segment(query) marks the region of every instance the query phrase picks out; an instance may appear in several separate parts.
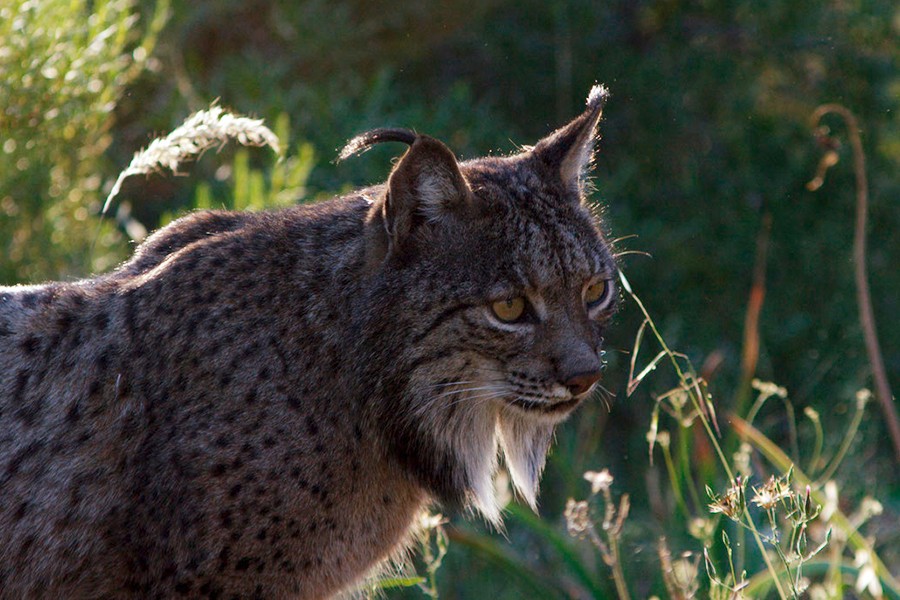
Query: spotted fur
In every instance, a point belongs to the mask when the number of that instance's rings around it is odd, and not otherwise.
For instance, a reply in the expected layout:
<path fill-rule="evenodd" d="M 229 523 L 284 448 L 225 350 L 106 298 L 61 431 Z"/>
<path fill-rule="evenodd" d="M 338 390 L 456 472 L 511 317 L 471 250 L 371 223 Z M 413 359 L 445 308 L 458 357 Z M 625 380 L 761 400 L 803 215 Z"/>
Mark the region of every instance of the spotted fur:
<path fill-rule="evenodd" d="M 0 288 L 0 596 L 5 598 L 204 597 L 322 598 L 347 589 L 375 565 L 403 546 L 416 513 L 431 502 L 477 508 L 492 522 L 500 519 L 491 481 L 502 453 L 519 495 L 532 505 L 554 427 L 587 395 L 600 370 L 602 333 L 615 304 L 613 260 L 598 223 L 585 205 L 581 187 L 605 93 L 594 89 L 584 114 L 521 154 L 459 162 L 443 144 L 424 135 L 382 133 L 356 139 L 354 150 L 391 139 L 412 144 L 385 183 L 322 203 L 259 214 L 208 212 L 191 214 L 152 235 L 126 264 L 109 274 L 78 282 Z M 491 302 L 518 295 L 528 298 L 528 311 L 520 322 L 504 323 L 491 312 Z M 588 307 L 582 297 L 588 283 L 608 281 L 604 301 Z"/>

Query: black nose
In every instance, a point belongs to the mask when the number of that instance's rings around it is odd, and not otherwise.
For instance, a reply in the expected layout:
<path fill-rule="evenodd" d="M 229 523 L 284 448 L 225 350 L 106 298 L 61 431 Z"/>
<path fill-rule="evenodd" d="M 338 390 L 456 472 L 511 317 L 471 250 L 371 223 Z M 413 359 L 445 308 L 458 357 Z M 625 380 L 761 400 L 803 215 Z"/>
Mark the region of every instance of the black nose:
<path fill-rule="evenodd" d="M 567 379 L 564 384 L 569 390 L 573 396 L 578 396 L 589 390 L 592 385 L 598 381 L 601 375 L 600 370 L 591 370 L 579 373 Z"/>

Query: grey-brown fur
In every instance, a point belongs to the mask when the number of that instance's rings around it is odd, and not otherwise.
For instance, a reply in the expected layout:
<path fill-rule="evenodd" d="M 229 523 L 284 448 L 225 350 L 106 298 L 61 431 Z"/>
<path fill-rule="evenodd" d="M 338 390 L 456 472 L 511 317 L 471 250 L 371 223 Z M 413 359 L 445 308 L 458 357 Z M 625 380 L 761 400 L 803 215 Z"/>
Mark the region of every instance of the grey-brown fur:
<path fill-rule="evenodd" d="M 321 598 L 343 591 L 405 543 L 415 515 L 431 501 L 475 506 L 491 521 L 499 518 L 490 483 L 501 447 L 519 493 L 531 504 L 554 426 L 587 394 L 572 381 L 596 381 L 602 330 L 614 307 L 613 260 L 595 219 L 583 204 L 581 184 L 603 96 L 595 89 L 584 115 L 517 156 L 457 162 L 445 145 L 419 135 L 386 183 L 322 203 L 262 214 L 194 213 L 155 233 L 115 272 L 84 281 L 0 289 L 0 594 L 3 598 L 212 597 Z M 507 289 L 531 300 L 529 321 L 507 326 L 492 318 L 489 306 Z M 587 281 L 599 277 L 610 281 L 609 299 L 588 311 L 581 296 Z"/>

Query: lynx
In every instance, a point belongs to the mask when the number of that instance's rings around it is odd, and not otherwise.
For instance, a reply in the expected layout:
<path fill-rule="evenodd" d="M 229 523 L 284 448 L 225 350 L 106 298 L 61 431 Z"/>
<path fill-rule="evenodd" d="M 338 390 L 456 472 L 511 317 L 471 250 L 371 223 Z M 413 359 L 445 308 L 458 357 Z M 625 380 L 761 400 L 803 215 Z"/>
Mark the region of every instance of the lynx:
<path fill-rule="evenodd" d="M 156 231 L 118 270 L 83 281 L 0 288 L 0 596 L 7 598 L 208 597 L 325 598 L 345 591 L 407 543 L 416 515 L 429 504 L 477 510 L 495 524 L 501 517 L 492 483 L 501 455 L 518 495 L 532 507 L 554 429 L 591 393 L 602 374 L 602 334 L 616 304 L 615 264 L 600 222 L 586 204 L 584 184 L 606 90 L 595 85 L 582 115 L 516 155 L 461 161 L 439 140 L 404 129 L 376 129 L 351 140 L 344 154 L 358 153 L 379 142 L 401 142 L 410 145 L 385 182 L 326 202 L 263 213 L 197 212 Z"/>

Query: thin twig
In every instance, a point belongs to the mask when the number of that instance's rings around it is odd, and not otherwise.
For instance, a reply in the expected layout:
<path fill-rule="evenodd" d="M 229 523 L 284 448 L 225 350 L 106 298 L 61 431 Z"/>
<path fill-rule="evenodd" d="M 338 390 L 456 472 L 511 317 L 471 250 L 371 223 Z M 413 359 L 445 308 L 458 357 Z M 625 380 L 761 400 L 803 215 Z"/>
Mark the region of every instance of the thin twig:
<path fill-rule="evenodd" d="M 866 260 L 866 231 L 868 196 L 868 187 L 865 163 L 865 155 L 861 141 L 858 122 L 854 114 L 843 105 L 831 103 L 819 106 L 814 112 L 811 118 L 812 128 L 819 132 L 819 123 L 823 116 L 832 113 L 839 115 L 845 122 L 853 154 L 853 163 L 856 185 L 856 219 L 854 236 L 853 255 L 860 323 L 863 331 L 866 348 L 875 381 L 876 395 L 879 401 L 894 448 L 896 461 L 900 464 L 900 422 L 889 385 L 877 335 L 877 331 L 868 283 Z M 832 151 L 826 155 L 827 162 L 825 168 L 821 164 L 815 180 L 808 184 L 809 189 L 814 190 L 821 186 L 825 170 L 835 162 Z"/>

